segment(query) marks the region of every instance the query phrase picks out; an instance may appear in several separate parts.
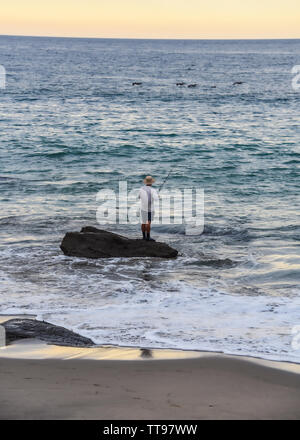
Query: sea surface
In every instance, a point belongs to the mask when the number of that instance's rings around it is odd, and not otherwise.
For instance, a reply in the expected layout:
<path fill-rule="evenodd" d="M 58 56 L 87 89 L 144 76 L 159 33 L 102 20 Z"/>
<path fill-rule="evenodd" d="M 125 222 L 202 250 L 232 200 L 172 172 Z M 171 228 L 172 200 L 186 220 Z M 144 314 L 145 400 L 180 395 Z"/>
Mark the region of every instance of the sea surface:
<path fill-rule="evenodd" d="M 300 40 L 236 41 L 192 41 L 73 39 L 14 37 L 0 36 L 0 63 L 7 70 L 6 88 L 0 90 L 0 314 L 35 314 L 41 319 L 64 326 L 92 338 L 98 344 L 170 348 L 216 351 L 300 363 L 300 315 L 300 167 L 300 90 L 293 90 L 291 68 L 300 64 Z M 172 170 L 165 189 L 203 188 L 205 192 L 205 226 L 203 234 L 187 235 L 184 225 L 173 224 L 153 227 L 153 237 L 180 250 L 177 260 L 129 259 L 88 260 L 65 257 L 59 247 L 64 234 L 87 225 L 96 226 L 97 192 L 105 188 L 117 190 L 119 181 L 127 181 L 129 189 L 139 188 L 146 174 L 156 176 L 158 187 Z M 139 225 L 109 225 L 107 229 L 134 237 L 140 237 Z M 142 82 L 141 86 L 133 86 L 132 82 Z"/>

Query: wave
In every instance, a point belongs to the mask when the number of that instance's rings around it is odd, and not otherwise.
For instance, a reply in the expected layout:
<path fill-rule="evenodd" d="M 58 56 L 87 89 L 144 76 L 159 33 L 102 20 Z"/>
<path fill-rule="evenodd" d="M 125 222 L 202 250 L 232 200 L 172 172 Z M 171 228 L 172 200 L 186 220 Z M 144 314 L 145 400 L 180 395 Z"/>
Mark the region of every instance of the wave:
<path fill-rule="evenodd" d="M 218 269 L 225 268 L 230 268 L 234 267 L 238 265 L 238 262 L 232 261 L 231 259 L 227 258 L 225 259 L 209 259 L 205 260 L 205 259 L 186 263 L 187 266 L 194 266 L 192 265 L 199 266 L 203 266 L 210 267 Z"/>
<path fill-rule="evenodd" d="M 3 183 L 3 184 L 8 183 L 12 183 L 17 182 L 23 180 L 20 178 L 10 177 L 4 176 L 0 176 L 0 184 Z"/>
<path fill-rule="evenodd" d="M 185 235 L 186 231 L 185 226 L 183 225 L 154 225 L 152 229 L 158 233 L 174 234 Z"/>
<path fill-rule="evenodd" d="M 209 225 L 206 224 L 204 227 L 204 231 L 203 234 L 206 235 L 219 237 L 224 236 L 228 236 L 246 241 L 248 241 L 252 239 L 253 238 L 249 233 L 248 229 L 236 228 L 231 227 L 227 226 L 223 227 L 219 226 Z"/>
<path fill-rule="evenodd" d="M 113 283 L 104 285 L 104 293 L 101 280 L 95 277 L 93 283 L 86 283 L 87 280 L 82 280 L 83 272 L 79 273 L 76 279 L 71 279 L 72 267 L 68 265 L 68 275 L 60 282 L 67 281 L 68 288 L 56 290 L 51 285 L 51 279 L 48 280 L 48 289 L 36 288 L 33 295 L 32 283 L 27 283 L 36 272 L 29 272 L 26 282 L 22 283 L 20 295 L 12 301 L 7 292 L 7 287 L 16 288 L 11 279 L 4 276 L 5 285 L 1 286 L 3 293 L 0 311 L 7 314 L 28 313 L 36 315 L 40 319 L 75 330 L 84 336 L 90 337 L 98 344 L 113 344 L 117 345 L 205 350 L 300 362 L 299 352 L 291 349 L 292 329 L 297 319 L 300 304 L 299 296 L 291 298 L 271 297 L 266 295 L 256 296 L 230 294 L 213 286 L 205 288 L 192 287 L 182 282 L 163 283 L 156 287 L 140 288 L 131 281 L 124 281 L 122 285 L 117 286 Z M 97 288 L 96 279 L 101 283 L 101 288 Z M 28 292 L 28 296 L 23 293 L 24 287 Z"/>
<path fill-rule="evenodd" d="M 283 231 L 281 232 L 290 231 L 300 231 L 300 225 L 298 224 L 292 224 L 288 225 L 284 225 L 276 228 L 277 227 L 271 228 L 273 229 L 265 228 L 251 228 L 251 230 L 256 231 Z"/>
<path fill-rule="evenodd" d="M 41 151 L 33 153 L 27 154 L 26 157 L 36 157 L 55 158 L 61 158 L 67 156 L 74 156 L 91 155 L 94 153 L 93 152 L 85 150 L 73 150 L 67 149 L 69 150 L 61 151 L 50 151 L 52 152 L 46 151 Z"/>
<path fill-rule="evenodd" d="M 0 176 L 0 183 L 1 181 L 5 181 L 14 180 L 12 178 Z"/>
<path fill-rule="evenodd" d="M 230 236 L 247 240 L 252 238 L 249 233 L 247 229 L 242 229 L 229 227 L 225 227 L 210 225 L 206 224 L 204 227 L 204 231 L 202 231 L 198 234 L 194 235 L 204 235 L 220 237 L 223 236 Z M 186 235 L 186 227 L 185 223 L 180 225 L 153 225 L 153 230 L 159 233 L 173 234 Z"/>
<path fill-rule="evenodd" d="M 286 233 L 295 233 L 289 237 L 295 239 L 299 239 L 300 225 L 288 225 L 280 227 L 268 228 L 256 228 L 250 227 L 247 229 L 236 227 L 236 228 L 228 226 L 217 226 L 210 224 L 205 224 L 203 231 L 192 235 L 198 236 L 202 235 L 212 237 L 226 237 L 247 242 L 261 236 L 265 238 L 272 237 L 279 237 L 280 239 L 281 233 L 286 235 L 283 236 L 287 238 Z M 188 235 L 185 223 L 180 225 L 153 225 L 153 231 L 163 234 Z"/>
<path fill-rule="evenodd" d="M 299 165 L 300 161 L 300 160 L 296 159 L 295 159 L 288 161 L 284 162 L 285 165 L 290 165 L 295 164 Z"/>
<path fill-rule="evenodd" d="M 284 226 L 269 228 L 250 228 L 250 229 L 253 234 L 254 238 L 256 237 L 269 238 L 282 238 L 285 240 L 299 240 L 300 234 L 300 225 L 284 225 Z"/>

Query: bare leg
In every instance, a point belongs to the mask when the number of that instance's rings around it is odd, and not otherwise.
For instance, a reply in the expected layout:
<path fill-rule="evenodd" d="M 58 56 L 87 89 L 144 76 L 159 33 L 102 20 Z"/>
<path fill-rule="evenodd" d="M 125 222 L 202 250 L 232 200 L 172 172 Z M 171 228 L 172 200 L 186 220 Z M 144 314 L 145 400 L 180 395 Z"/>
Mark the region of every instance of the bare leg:
<path fill-rule="evenodd" d="M 143 234 L 143 238 L 145 241 L 146 237 L 146 224 L 142 224 L 141 227 L 141 229 Z"/>

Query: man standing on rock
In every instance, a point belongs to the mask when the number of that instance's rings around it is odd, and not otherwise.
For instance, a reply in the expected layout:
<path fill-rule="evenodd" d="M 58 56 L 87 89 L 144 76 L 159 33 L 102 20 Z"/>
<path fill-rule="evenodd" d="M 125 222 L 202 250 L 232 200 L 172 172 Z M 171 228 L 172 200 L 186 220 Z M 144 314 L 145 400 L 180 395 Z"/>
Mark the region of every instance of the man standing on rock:
<path fill-rule="evenodd" d="M 155 203 L 158 199 L 158 194 L 156 190 L 152 186 L 155 181 L 151 176 L 147 176 L 144 180 L 144 186 L 140 190 L 139 197 L 141 201 L 141 221 L 142 225 L 141 227 L 143 235 L 143 240 L 152 241 L 156 241 L 150 237 L 151 230 L 151 222 L 153 221 L 155 213 Z"/>

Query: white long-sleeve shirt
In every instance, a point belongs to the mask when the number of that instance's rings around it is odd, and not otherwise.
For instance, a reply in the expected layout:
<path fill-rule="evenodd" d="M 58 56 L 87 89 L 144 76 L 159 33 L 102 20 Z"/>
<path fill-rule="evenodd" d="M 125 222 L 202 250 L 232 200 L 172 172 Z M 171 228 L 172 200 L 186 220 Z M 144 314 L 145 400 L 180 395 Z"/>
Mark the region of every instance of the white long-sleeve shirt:
<path fill-rule="evenodd" d="M 159 197 L 157 191 L 153 188 L 150 186 L 144 185 L 140 190 L 139 199 L 140 197 L 141 203 L 141 211 L 154 213 L 155 211 L 155 205 L 156 201 L 158 201 Z"/>

